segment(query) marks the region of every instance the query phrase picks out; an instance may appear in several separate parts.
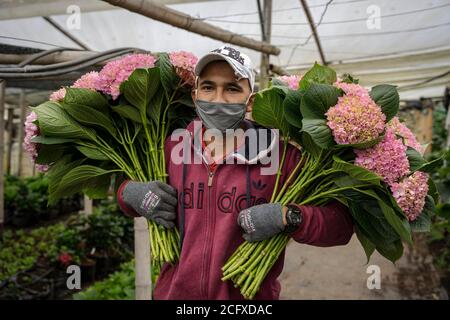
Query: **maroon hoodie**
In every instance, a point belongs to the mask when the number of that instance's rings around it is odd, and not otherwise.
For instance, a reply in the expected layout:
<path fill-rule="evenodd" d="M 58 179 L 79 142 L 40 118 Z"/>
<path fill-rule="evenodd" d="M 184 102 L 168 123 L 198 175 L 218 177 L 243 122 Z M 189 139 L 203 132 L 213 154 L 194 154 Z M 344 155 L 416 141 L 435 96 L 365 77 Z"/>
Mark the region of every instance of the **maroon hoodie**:
<path fill-rule="evenodd" d="M 277 147 L 281 159 L 283 145 L 275 131 L 259 127 L 254 122 L 244 121 L 245 128 L 258 128 L 265 131 L 267 135 L 265 147 L 260 148 L 251 156 L 246 144 L 229 154 L 225 159 L 233 158 L 239 162 L 219 164 L 213 172 L 207 164 L 208 159 L 202 156 L 202 143 L 194 143 L 193 135 L 201 136 L 201 123 L 197 118 L 187 126 L 189 141 L 190 155 L 187 151 L 184 159 L 191 158 L 191 164 L 174 163 L 170 158 L 171 152 L 178 143 L 168 138 L 165 144 L 165 156 L 170 185 L 178 190 L 178 227 L 183 241 L 179 263 L 173 266 L 167 263 L 163 266 L 154 290 L 154 299 L 174 299 L 187 300 L 228 299 L 239 300 L 244 298 L 230 280 L 222 282 L 222 266 L 244 240 L 241 229 L 237 223 L 237 216 L 242 209 L 255 205 L 269 202 L 275 183 L 276 175 L 261 175 L 261 168 L 270 166 L 265 162 Z M 324 247 L 348 244 L 353 232 L 353 223 L 346 207 L 336 202 L 323 207 L 300 206 L 303 216 L 302 225 L 290 235 L 296 242 Z M 255 299 L 279 299 L 280 284 L 277 279 L 284 266 L 284 250 L 264 281 Z M 300 150 L 289 144 L 287 148 L 286 160 L 280 180 L 281 186 L 300 159 Z M 138 216 L 135 212 L 124 204 L 121 198 L 124 183 L 118 191 L 118 202 L 124 212 L 131 216 Z M 198 157 L 197 163 L 193 162 L 194 157 Z"/>

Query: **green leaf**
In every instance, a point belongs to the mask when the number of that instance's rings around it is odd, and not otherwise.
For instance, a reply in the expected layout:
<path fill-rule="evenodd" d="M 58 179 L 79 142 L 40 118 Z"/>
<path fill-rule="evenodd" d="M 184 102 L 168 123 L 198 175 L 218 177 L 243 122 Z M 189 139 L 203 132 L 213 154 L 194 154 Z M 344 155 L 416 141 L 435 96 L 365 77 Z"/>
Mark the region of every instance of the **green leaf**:
<path fill-rule="evenodd" d="M 352 164 L 344 161 L 335 155 L 333 155 L 333 168 L 344 172 L 351 176 L 352 178 L 356 179 L 365 183 L 373 184 L 373 185 L 381 187 L 381 177 L 374 173 L 366 169 Z"/>
<path fill-rule="evenodd" d="M 378 246 L 376 248 L 379 253 L 383 256 L 389 260 L 394 263 L 403 256 L 403 245 L 401 240 L 397 240 L 396 242 L 390 243 L 386 245 Z"/>
<path fill-rule="evenodd" d="M 333 86 L 325 84 L 319 84 L 313 83 L 305 92 L 301 100 L 301 105 L 300 107 L 303 118 L 316 119 L 326 119 L 325 113 L 327 112 L 329 108 L 337 104 L 338 99 L 340 95 L 339 89 Z"/>
<path fill-rule="evenodd" d="M 47 137 L 39 135 L 40 136 L 36 136 L 31 139 L 31 142 L 49 145 L 57 144 L 61 144 L 74 141 L 74 139 L 65 138 L 51 137 Z"/>
<path fill-rule="evenodd" d="M 441 158 L 438 158 L 426 163 L 417 169 L 417 171 L 423 171 L 421 172 L 431 173 L 435 171 L 439 168 L 443 166 L 443 157 L 439 157 Z"/>
<path fill-rule="evenodd" d="M 413 148 L 409 147 L 408 146 L 406 153 L 409 162 L 410 170 L 413 172 L 417 170 L 425 164 L 426 162 L 425 160 L 420 153 Z"/>
<path fill-rule="evenodd" d="M 364 234 L 376 247 L 385 246 L 401 238 L 400 237 L 385 219 L 383 214 L 377 204 L 375 200 L 363 196 L 359 196 L 349 201 L 350 205 L 349 206 L 350 212 L 356 223 L 356 224 Z"/>
<path fill-rule="evenodd" d="M 280 130 L 283 136 L 287 136 L 287 132 L 288 128 L 285 118 L 283 104 L 284 95 L 283 91 L 277 88 L 273 87 L 272 88 L 268 88 L 261 91 L 256 94 L 253 106 L 252 116 L 255 121 L 261 125 L 271 128 L 275 128 Z"/>
<path fill-rule="evenodd" d="M 377 251 L 382 255 L 391 261 L 394 262 L 402 256 L 403 252 L 403 245 L 398 235 L 390 225 L 386 221 L 380 209 L 377 205 L 377 203 L 372 200 L 368 200 L 363 198 L 356 200 L 350 201 L 350 212 L 355 220 L 356 224 L 360 231 L 370 242 L 374 244 Z"/>
<path fill-rule="evenodd" d="M 42 135 L 50 137 L 67 138 L 73 139 L 76 138 L 81 138 L 95 140 L 96 135 L 94 130 L 85 127 L 76 122 L 61 106 L 58 102 L 48 101 L 32 109 L 37 114 L 38 118 L 40 131 Z"/>
<path fill-rule="evenodd" d="M 94 126 L 102 128 L 107 131 L 114 137 L 117 133 L 116 128 L 112 125 L 112 120 L 106 112 L 101 112 L 96 110 L 91 107 L 85 105 L 69 104 L 63 103 L 62 105 L 65 111 L 77 121 L 85 125 L 90 126 Z"/>
<path fill-rule="evenodd" d="M 126 100 L 129 102 L 139 110 L 141 115 L 146 114 L 147 108 L 149 103 L 154 96 L 158 91 L 160 84 L 162 76 L 160 72 L 160 68 L 154 67 L 155 68 L 143 69 L 135 69 L 128 79 L 121 84 L 120 89 L 124 95 Z"/>
<path fill-rule="evenodd" d="M 406 217 L 400 218 L 389 205 L 388 205 L 381 199 L 379 199 L 378 202 L 381 209 L 386 219 L 389 223 L 396 231 L 400 236 L 401 238 L 411 244 L 412 244 L 411 229 L 408 221 Z"/>
<path fill-rule="evenodd" d="M 38 164 L 50 164 L 58 160 L 64 153 L 64 152 L 67 148 L 66 146 L 53 144 L 43 144 L 39 146 L 39 148 L 38 155 L 35 161 Z"/>
<path fill-rule="evenodd" d="M 142 123 L 142 120 L 140 114 L 138 110 L 132 106 L 128 105 L 116 105 L 118 106 L 113 106 L 111 107 L 113 111 L 117 113 L 123 117 L 127 119 L 129 119 L 135 122 Z"/>
<path fill-rule="evenodd" d="M 97 148 L 93 147 L 83 146 L 80 145 L 76 147 L 80 152 L 88 158 L 90 159 L 97 160 L 110 160 L 108 157 Z"/>
<path fill-rule="evenodd" d="M 164 120 L 160 119 L 162 118 L 163 108 L 164 105 L 166 100 L 165 101 L 164 95 L 160 94 L 159 95 L 155 95 L 151 101 L 147 110 L 147 115 L 153 120 L 155 124 L 160 125 L 160 122 Z M 173 106 L 169 107 L 172 108 Z"/>
<path fill-rule="evenodd" d="M 90 165 L 82 165 L 74 168 L 66 173 L 63 177 L 60 183 L 57 188 L 50 196 L 53 198 L 61 198 L 65 196 L 68 196 L 81 191 L 86 188 L 89 188 L 90 184 L 95 182 L 97 178 L 101 177 L 106 180 L 109 180 L 111 174 L 120 170 L 106 170 L 99 167 L 94 166 Z"/>
<path fill-rule="evenodd" d="M 303 126 L 302 127 L 302 131 L 308 133 L 316 145 L 323 149 L 327 149 L 333 146 L 334 142 L 332 135 L 331 130 L 327 125 L 325 119 L 314 119 L 304 118 L 302 121 Z"/>
<path fill-rule="evenodd" d="M 346 73 L 342 75 L 342 79 L 341 82 L 348 83 L 352 83 L 357 84 L 359 83 L 359 79 L 357 79 L 353 78 L 353 76 L 347 73 Z"/>
<path fill-rule="evenodd" d="M 59 198 L 53 196 L 59 185 L 64 175 L 68 172 L 74 168 L 79 166 L 84 160 L 76 160 L 72 161 L 72 155 L 65 155 L 59 159 L 52 165 L 47 173 L 47 177 L 49 178 L 49 193 L 48 204 L 51 205 L 56 203 Z"/>
<path fill-rule="evenodd" d="M 96 91 L 88 89 L 78 88 L 71 88 L 67 87 L 64 102 L 64 103 L 69 104 L 73 104 L 89 106 L 102 112 L 107 111 L 109 105 L 107 99 L 103 95 Z"/>
<path fill-rule="evenodd" d="M 345 148 L 364 149 L 370 148 L 374 146 L 383 140 L 384 136 L 383 134 L 376 138 L 376 139 L 360 143 L 352 144 L 336 144 L 334 147 L 334 148 L 339 149 Z"/>
<path fill-rule="evenodd" d="M 97 177 L 90 180 L 88 185 L 85 186 L 82 191 L 84 193 L 91 199 L 103 199 L 107 197 L 108 196 L 108 192 L 111 185 L 111 181 L 110 177 L 106 178 L 102 175 L 102 176 Z"/>
<path fill-rule="evenodd" d="M 311 84 L 314 83 L 328 84 L 330 85 L 336 82 L 337 78 L 336 73 L 333 69 L 326 66 L 320 65 L 316 62 L 312 68 L 305 73 L 300 82 L 299 87 L 301 89 L 308 89 Z"/>
<path fill-rule="evenodd" d="M 355 225 L 355 231 L 356 235 L 362 246 L 365 252 L 367 259 L 366 264 L 369 263 L 371 255 L 372 255 L 375 249 L 375 245 L 365 236 L 363 232 L 359 227 L 358 225 Z"/>
<path fill-rule="evenodd" d="M 172 91 L 176 89 L 180 79 L 174 70 L 169 57 L 167 53 L 162 53 L 158 55 L 158 59 L 155 65 L 160 68 L 161 74 L 161 83 L 166 93 L 167 100 L 171 95 Z"/>
<path fill-rule="evenodd" d="M 286 83 L 281 80 L 277 78 L 271 78 L 269 82 L 269 87 L 276 86 L 287 86 Z"/>
<path fill-rule="evenodd" d="M 302 115 L 300 111 L 301 100 L 304 93 L 304 91 L 298 90 L 289 90 L 283 102 L 283 107 L 285 111 L 285 116 L 288 123 L 293 126 L 298 128 L 302 128 Z"/>
<path fill-rule="evenodd" d="M 309 134 L 305 132 L 300 132 L 301 137 L 301 141 L 300 145 L 309 153 L 315 158 L 319 158 L 320 154 L 323 149 L 322 149 L 317 145 Z"/>
<path fill-rule="evenodd" d="M 386 116 L 386 123 L 390 120 L 398 113 L 399 107 L 399 95 L 397 91 L 395 86 L 384 84 L 374 86 L 369 94 L 376 104 L 380 106 L 383 112 Z"/>
<path fill-rule="evenodd" d="M 435 183 L 431 177 L 428 180 L 428 184 L 429 188 L 428 195 L 430 195 L 436 204 L 437 202 L 438 204 L 440 198 L 438 190 Z"/>
<path fill-rule="evenodd" d="M 435 203 L 432 197 L 428 195 L 426 199 L 424 207 L 422 211 L 417 217 L 414 221 L 410 222 L 412 232 L 430 232 L 431 230 L 431 226 L 432 222 L 431 219 L 436 209 L 435 207 Z"/>

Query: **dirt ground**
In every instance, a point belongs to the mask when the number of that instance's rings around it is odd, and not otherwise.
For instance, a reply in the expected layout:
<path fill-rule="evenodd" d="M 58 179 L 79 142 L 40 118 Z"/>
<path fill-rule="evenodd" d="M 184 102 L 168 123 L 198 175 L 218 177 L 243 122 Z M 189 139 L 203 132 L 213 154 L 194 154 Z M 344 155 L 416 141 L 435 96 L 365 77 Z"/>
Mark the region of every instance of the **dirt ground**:
<path fill-rule="evenodd" d="M 423 237 L 415 237 L 414 246 L 410 248 L 405 246 L 405 254 L 395 265 L 376 252 L 372 256 L 370 262 L 366 265 L 366 256 L 355 234 L 348 245 L 327 248 L 323 248 L 300 244 L 291 240 L 286 251 L 285 267 L 280 277 L 282 289 L 280 299 L 354 299 L 358 300 L 385 299 L 401 300 L 408 299 L 449 299 L 446 291 L 441 285 L 439 277 L 435 268 L 432 263 L 432 257 L 429 253 Z M 380 269 L 380 289 L 368 289 L 367 280 L 373 273 L 366 273 L 369 265 L 377 265 Z"/>

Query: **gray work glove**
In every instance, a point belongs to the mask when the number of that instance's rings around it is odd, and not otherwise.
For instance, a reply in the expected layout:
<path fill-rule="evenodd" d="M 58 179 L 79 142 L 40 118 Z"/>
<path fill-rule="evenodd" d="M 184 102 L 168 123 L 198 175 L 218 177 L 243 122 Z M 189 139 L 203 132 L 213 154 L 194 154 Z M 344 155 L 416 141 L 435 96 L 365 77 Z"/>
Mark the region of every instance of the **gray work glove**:
<path fill-rule="evenodd" d="M 238 216 L 238 223 L 244 231 L 243 236 L 246 241 L 251 242 L 260 241 L 271 237 L 285 230 L 285 227 L 283 223 L 282 210 L 282 206 L 278 203 L 267 203 L 265 204 L 258 205 L 242 210 Z"/>
<path fill-rule="evenodd" d="M 176 215 L 177 201 L 177 194 L 176 189 L 169 185 L 160 181 L 144 182 L 129 181 L 125 186 L 122 192 L 122 198 L 126 205 L 130 206 L 132 208 L 139 214 L 167 228 L 173 228 Z"/>

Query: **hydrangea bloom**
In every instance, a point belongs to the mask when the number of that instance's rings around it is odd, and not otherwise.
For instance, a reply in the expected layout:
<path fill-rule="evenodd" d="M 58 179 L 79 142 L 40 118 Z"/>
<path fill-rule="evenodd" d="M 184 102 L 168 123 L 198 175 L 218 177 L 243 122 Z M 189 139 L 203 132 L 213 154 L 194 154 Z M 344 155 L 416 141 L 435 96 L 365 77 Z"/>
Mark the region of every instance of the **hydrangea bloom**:
<path fill-rule="evenodd" d="M 404 140 L 404 144 L 409 147 L 413 148 L 417 151 L 423 154 L 425 150 L 422 146 L 417 140 L 415 136 L 409 128 L 405 125 L 399 121 L 398 117 L 394 117 L 389 121 L 387 125 L 391 128 L 392 128 L 395 134 L 402 137 Z"/>
<path fill-rule="evenodd" d="M 346 95 L 354 95 L 362 97 L 370 97 L 369 94 L 368 90 L 360 85 L 352 83 L 349 83 L 337 81 L 333 85 L 338 88 L 342 89 L 344 91 Z"/>
<path fill-rule="evenodd" d="M 27 116 L 25 123 L 25 135 L 23 145 L 24 149 L 29 155 L 33 163 L 34 163 L 38 155 L 39 144 L 31 141 L 32 138 L 39 135 L 39 129 L 37 125 L 33 123 L 37 118 L 36 113 L 32 112 Z M 36 164 L 37 170 L 41 172 L 45 172 L 49 169 L 49 165 L 44 165 Z"/>
<path fill-rule="evenodd" d="M 391 186 L 391 190 L 396 201 L 399 206 L 407 216 L 409 221 L 414 221 L 422 211 L 425 204 L 426 196 L 428 192 L 428 181 L 429 175 L 423 172 L 417 171 L 411 175 L 405 178 L 398 183 L 393 183 Z"/>
<path fill-rule="evenodd" d="M 107 63 L 99 73 L 96 83 L 96 88 L 101 91 L 112 96 L 114 100 L 120 95 L 119 87 L 122 82 L 128 79 L 128 78 L 133 71 L 138 68 L 150 68 L 154 66 L 156 58 L 148 54 L 132 54 Z"/>
<path fill-rule="evenodd" d="M 195 75 L 194 70 L 197 63 L 198 59 L 195 55 L 189 52 L 185 51 L 179 51 L 170 53 L 169 54 L 169 58 L 171 62 L 174 67 L 176 72 L 183 82 L 193 87 L 195 83 Z"/>
<path fill-rule="evenodd" d="M 60 89 L 52 93 L 49 98 L 52 101 L 62 101 L 64 98 L 66 93 L 66 89 L 64 88 L 60 88 Z"/>
<path fill-rule="evenodd" d="M 94 90 L 97 90 L 97 87 L 96 87 L 98 79 L 98 72 L 93 71 L 87 73 L 82 76 L 77 80 L 75 82 L 71 87 L 74 88 L 82 88 Z M 60 101 L 64 99 L 66 93 L 66 89 L 65 88 L 61 88 L 51 94 L 49 99 L 53 101 Z"/>
<path fill-rule="evenodd" d="M 97 90 L 97 84 L 99 76 L 99 73 L 95 71 L 92 71 L 87 73 L 82 76 L 77 80 L 75 82 L 72 86 L 74 88 L 84 88 L 86 89 Z"/>
<path fill-rule="evenodd" d="M 299 81 L 300 81 L 302 77 L 297 75 L 290 75 L 286 76 L 282 76 L 277 78 L 279 80 L 285 83 L 290 89 L 297 90 L 299 86 Z"/>
<path fill-rule="evenodd" d="M 338 98 L 338 103 L 329 109 L 326 114 L 327 120 L 327 124 L 331 129 L 335 141 L 339 144 L 355 144 L 370 141 L 378 138 L 385 128 L 385 122 L 386 118 L 380 107 L 367 95 L 362 90 L 350 89 L 348 94 Z"/>
<path fill-rule="evenodd" d="M 409 173 L 409 162 L 406 153 L 407 147 L 403 144 L 401 139 L 397 139 L 392 129 L 388 128 L 383 140 L 373 147 L 366 149 L 355 149 L 356 156 L 355 165 L 357 165 L 367 169 L 379 175 L 384 181 L 390 185 L 398 181 Z"/>

